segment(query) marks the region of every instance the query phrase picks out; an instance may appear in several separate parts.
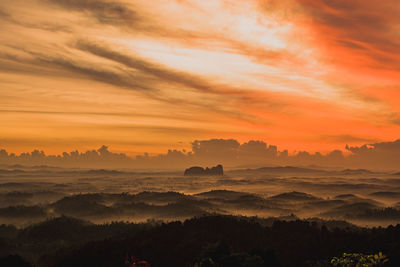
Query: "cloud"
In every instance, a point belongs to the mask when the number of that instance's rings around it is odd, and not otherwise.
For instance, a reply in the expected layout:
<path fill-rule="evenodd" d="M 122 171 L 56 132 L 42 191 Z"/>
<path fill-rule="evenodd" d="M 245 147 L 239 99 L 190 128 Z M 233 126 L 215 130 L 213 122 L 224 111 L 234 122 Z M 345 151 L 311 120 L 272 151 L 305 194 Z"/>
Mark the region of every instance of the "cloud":
<path fill-rule="evenodd" d="M 18 164 L 18 163 L 30 165 L 40 165 L 69 166 L 80 166 L 84 167 L 95 166 L 102 164 L 106 167 L 127 165 L 131 159 L 122 153 L 114 153 L 109 151 L 107 146 L 103 146 L 96 150 L 89 150 L 83 153 L 77 151 L 69 152 L 63 152 L 62 155 L 46 155 L 42 150 L 36 150 L 18 155 L 12 153 L 10 154 L 4 149 L 0 150 L 0 162 L 11 164 Z"/>
<path fill-rule="evenodd" d="M 349 135 L 343 134 L 345 135 L 321 135 L 321 138 L 329 142 L 340 143 L 349 143 L 372 142 L 376 141 L 376 139 L 370 138 L 361 137 L 359 136 Z"/>
<path fill-rule="evenodd" d="M 10 14 L 9 14 L 3 10 L 0 9 L 0 18 L 3 19 L 9 19 L 11 17 Z"/>
<path fill-rule="evenodd" d="M 39 0 L 45 3 L 49 3 L 55 6 L 61 7 L 64 11 L 69 12 L 74 11 L 80 13 L 82 17 L 86 19 L 90 18 L 94 18 L 96 22 L 87 22 L 85 19 L 85 23 L 95 28 L 97 27 L 112 26 L 124 32 L 130 33 L 135 35 L 139 33 L 152 36 L 174 38 L 190 38 L 198 35 L 193 32 L 187 31 L 183 29 L 179 29 L 159 19 L 158 16 L 154 16 L 153 7 L 159 3 L 154 3 L 150 11 L 142 7 L 143 3 L 135 1 L 80 0 Z"/>
<path fill-rule="evenodd" d="M 132 158 L 122 153 L 114 153 L 109 151 L 105 145 L 96 150 L 89 150 L 85 152 L 64 152 L 60 155 L 47 155 L 42 151 L 38 150 L 28 153 L 17 155 L 10 153 L 3 149 L 0 150 L 0 164 L 47 165 L 74 167 L 106 168 L 150 168 L 154 169 L 169 168 L 181 169 L 191 165 L 208 165 L 223 164 L 229 167 L 245 166 L 260 167 L 271 165 L 289 165 L 302 166 L 313 165 L 346 168 L 359 168 L 393 170 L 399 170 L 398 161 L 400 154 L 400 139 L 392 142 L 383 142 L 351 147 L 346 145 L 346 149 L 352 154 L 345 156 L 341 150 L 333 150 L 325 154 L 300 151 L 289 155 L 287 150 L 278 150 L 278 146 L 268 145 L 264 142 L 259 140 L 250 140 L 244 143 L 240 143 L 234 139 L 211 139 L 207 140 L 196 140 L 192 142 L 192 151 L 169 149 L 167 153 L 150 156 L 148 153 Z"/>
<path fill-rule="evenodd" d="M 250 158 L 254 161 L 262 161 L 269 158 L 275 158 L 279 155 L 278 154 L 277 146 L 271 145 L 267 146 L 265 142 L 257 140 L 251 140 L 249 141 L 241 144 L 238 150 L 241 160 L 247 160 Z"/>
<path fill-rule="evenodd" d="M 172 119 L 188 121 L 192 121 L 192 118 L 162 114 L 152 114 L 133 112 L 98 112 L 66 111 L 62 111 L 40 110 L 32 110 L 10 109 L 0 109 L 0 113 L 22 113 L 26 114 L 61 115 L 71 115 L 80 116 L 84 115 L 93 116 L 111 116 L 120 117 L 147 118 L 149 119 L 154 118 L 158 119 L 162 118 L 165 119 Z M 204 122 L 207 120 L 199 120 Z M 180 127 L 176 129 L 181 129 Z M 156 127 L 158 126 L 153 126 Z M 202 129 L 197 129 L 200 130 Z"/>
<path fill-rule="evenodd" d="M 366 144 L 362 146 L 357 147 L 359 146 L 351 147 L 347 146 L 346 149 L 352 152 L 356 155 L 361 155 L 365 153 L 400 153 L 400 139 L 392 142 L 383 142 L 371 144 Z"/>
<path fill-rule="evenodd" d="M 192 149 L 194 157 L 198 158 L 202 161 L 212 161 L 225 159 L 223 160 L 227 162 L 230 162 L 236 159 L 237 155 L 237 151 L 240 145 L 238 141 L 231 139 L 212 139 L 208 140 L 195 140 L 192 144 Z"/>
<path fill-rule="evenodd" d="M 396 125 L 400 125 L 400 115 L 398 114 L 392 114 L 388 117 L 390 117 L 389 121 L 392 123 Z"/>
<path fill-rule="evenodd" d="M 382 2 L 377 0 L 355 1 L 331 0 L 288 0 L 284 1 L 264 0 L 260 6 L 264 13 L 270 16 L 275 16 L 280 20 L 292 21 L 299 29 L 308 30 L 310 42 L 316 52 L 322 54 L 321 58 L 324 64 L 332 65 L 337 68 L 345 69 L 355 76 L 362 74 L 356 79 L 362 79 L 362 75 L 372 74 L 376 77 L 384 77 L 397 80 L 400 69 L 400 36 L 397 29 L 400 25 L 400 7 L 396 0 L 390 0 Z"/>
<path fill-rule="evenodd" d="M 249 122 L 256 121 L 253 115 L 238 110 L 232 105 L 239 102 L 250 104 L 254 102 L 261 102 L 265 105 L 270 104 L 276 106 L 281 104 L 273 99 L 254 98 L 252 90 L 241 90 L 228 85 L 211 82 L 204 77 L 164 66 L 136 56 L 122 53 L 109 48 L 103 44 L 97 44 L 88 41 L 78 40 L 72 48 L 104 60 L 104 64 L 95 64 L 92 58 L 79 57 L 67 47 L 56 53 L 45 54 L 41 52 L 32 51 L 28 48 L 14 47 L 16 51 L 29 55 L 29 57 L 25 57 L 8 54 L 0 55 L 7 60 L 7 71 L 40 75 L 47 71 L 46 76 L 52 75 L 77 79 L 84 78 L 122 88 L 139 92 L 148 98 L 172 105 L 179 103 L 180 107 L 204 109 L 233 118 Z M 193 90 L 196 97 L 185 97 L 183 96 Z M 176 94 L 171 94 L 171 89 L 177 90 Z M 228 105 L 217 105 L 221 101 Z M 207 96 L 202 95 L 204 92 Z"/>
<path fill-rule="evenodd" d="M 133 10 L 127 7 L 126 4 L 120 3 L 116 1 L 89 0 L 88 0 L 47 0 L 53 3 L 61 6 L 68 9 L 81 12 L 88 12 L 96 18 L 100 23 L 120 25 L 121 24 L 127 24 L 131 26 L 136 24 L 139 19 L 137 13 Z"/>
<path fill-rule="evenodd" d="M 366 144 L 361 146 L 346 146 L 346 149 L 352 152 L 350 159 L 354 162 L 359 164 L 361 162 L 366 165 L 373 167 L 379 166 L 389 168 L 398 169 L 398 161 L 400 157 L 400 139 L 392 142 L 383 142 L 370 144 Z"/>
<path fill-rule="evenodd" d="M 143 77 L 145 75 L 132 72 L 127 72 L 117 68 L 113 68 L 106 65 L 97 65 L 87 60 L 79 60 L 66 50 L 64 52 L 69 55 L 65 56 L 54 54 L 46 54 L 23 48 L 14 48 L 29 54 L 32 58 L 23 58 L 6 54 L 1 56 L 15 64 L 16 62 L 14 70 L 17 72 L 21 71 L 35 73 L 37 68 L 46 68 L 52 71 L 59 76 L 70 77 L 71 75 L 66 73 L 66 71 L 75 73 L 96 81 L 100 81 L 114 86 L 127 88 L 133 90 L 137 90 L 150 91 L 156 88 L 150 84 L 155 80 L 150 77 Z M 22 64 L 26 66 L 19 66 Z M 12 66 L 10 63 L 8 65 Z"/>
<path fill-rule="evenodd" d="M 136 140 L 153 134 L 156 128 L 163 129 L 166 143 L 184 139 L 186 144 L 194 139 L 211 138 L 264 138 L 291 148 L 313 146 L 313 152 L 320 146 L 325 152 L 339 142 L 373 143 L 377 140 L 389 140 L 396 137 L 399 125 L 396 116 L 389 116 L 399 112 L 397 94 L 381 93 L 390 79 L 399 82 L 397 71 L 389 78 L 389 70 L 395 71 L 398 60 L 399 35 L 394 30 L 398 22 L 398 9 L 392 0 L 374 6 L 371 0 L 354 2 L 305 0 L 263 1 L 266 6 L 261 14 L 256 5 L 262 1 L 169 1 L 167 5 L 160 1 L 93 0 L 16 0 L 11 3 L 0 3 L 0 59 L 1 81 L 0 104 L 3 110 L 25 110 L 33 112 L 5 112 L 0 120 L 5 130 L 0 137 L 6 140 L 12 138 L 22 140 L 27 137 L 25 121 L 29 123 L 29 136 L 47 136 L 49 145 L 61 135 L 71 144 L 79 136 L 84 141 L 92 136 L 81 134 L 82 125 L 97 125 L 98 138 L 104 138 L 99 144 L 129 136 Z M 262 143 L 253 142 L 243 146 L 241 155 L 274 155 L 274 149 Z M 365 135 L 361 132 L 378 133 L 375 140 Z M 48 149 L 63 151 L 66 146 Z M 135 117 L 123 115 L 135 111 Z M 144 130 L 144 119 L 150 125 Z M 104 130 L 112 124 L 116 129 Z M 21 151 L 22 145 L 11 148 Z M 141 126 L 140 135 L 134 130 Z M 100 118 L 109 114 L 114 118 Z M 69 130 L 60 129 L 68 124 Z"/>
<path fill-rule="evenodd" d="M 226 102 L 228 97 L 236 103 L 247 104 L 251 104 L 261 103 L 265 106 L 274 106 L 276 110 L 285 105 L 282 100 L 277 100 L 273 97 L 269 98 L 267 93 L 264 93 L 265 97 L 258 93 L 255 97 L 255 91 L 250 88 L 246 89 L 237 88 L 231 84 L 228 85 L 211 81 L 204 76 L 198 75 L 183 71 L 179 71 L 169 67 L 149 61 L 139 57 L 130 55 L 121 51 L 117 51 L 102 43 L 96 43 L 85 40 L 78 40 L 75 46 L 79 50 L 90 53 L 105 59 L 113 61 L 131 69 L 136 70 L 159 80 L 170 85 L 174 84 L 178 86 L 183 86 L 182 91 L 189 89 L 198 91 L 200 93 L 204 93 L 214 95 L 222 98 L 217 100 Z M 244 121 L 253 122 L 257 119 L 249 113 L 242 111 L 222 109 L 217 105 L 206 103 L 199 101 L 187 99 L 172 99 L 167 100 L 172 103 L 181 102 L 196 106 L 201 106 L 210 110 L 213 110 L 218 113 L 225 114 L 232 117 L 239 118 Z"/>
<path fill-rule="evenodd" d="M 105 46 L 81 40 L 77 42 L 76 47 L 79 49 L 107 59 L 115 61 L 124 65 L 130 68 L 132 68 L 154 76 L 163 80 L 169 82 L 177 83 L 188 87 L 197 89 L 202 91 L 211 92 L 216 91 L 216 86 L 212 86 L 206 81 L 194 75 L 183 72 L 175 71 L 162 66 L 151 63 L 142 59 L 133 57 L 110 49 Z"/>
<path fill-rule="evenodd" d="M 355 102 L 355 106 L 363 107 L 364 111 L 353 112 L 354 116 L 362 113 L 367 123 L 388 124 L 387 114 L 397 112 L 398 100 L 389 100 L 385 97 L 392 95 L 391 99 L 397 99 L 394 94 L 383 92 L 386 88 L 400 83 L 400 35 L 397 30 L 400 26 L 400 7 L 397 0 L 379 1 L 375 0 L 357 1 L 329 0 L 288 0 L 282 1 L 264 0 L 260 6 L 262 11 L 268 16 L 272 16 L 281 21 L 290 21 L 294 23 L 295 27 L 306 34 L 305 38 L 294 38 L 293 42 L 306 42 L 306 46 L 312 50 L 312 54 L 325 73 L 321 78 L 330 84 L 334 85 L 336 93 L 340 95 L 343 103 Z M 389 123 L 396 122 L 390 119 Z"/>
<path fill-rule="evenodd" d="M 70 34 L 71 30 L 70 27 L 53 22 L 53 23 L 42 22 L 40 23 L 24 22 L 26 21 L 16 19 L 15 17 L 10 14 L 0 10 L 0 19 L 2 19 L 7 22 L 13 24 L 27 28 L 45 30 L 45 31 L 54 32 L 69 32 Z"/>
<path fill-rule="evenodd" d="M 355 61 L 364 58 L 367 66 L 371 68 L 400 70 L 400 58 L 395 56 L 399 54 L 400 50 L 400 35 L 394 34 L 396 27 L 400 26 L 400 9 L 396 0 L 389 0 L 382 3 L 375 0 L 359 1 L 349 1 L 335 0 L 331 1 L 319 0 L 298 0 L 297 3 L 302 6 L 302 10 L 314 21 L 310 26 L 319 37 L 319 41 L 324 42 L 329 47 L 338 49 L 343 48 L 345 53 L 349 55 L 352 53 L 361 57 L 350 57 L 350 61 L 345 58 L 336 58 L 335 61 L 346 61 L 354 65 L 360 63 Z M 335 56 L 335 50 L 331 50 L 333 56 Z"/>
<path fill-rule="evenodd" d="M 66 58 L 62 58 L 50 57 L 43 55 L 37 55 L 37 60 L 43 64 L 47 64 L 55 66 L 61 67 L 66 70 L 74 72 L 78 74 L 84 75 L 94 80 L 101 81 L 110 84 L 114 86 L 118 86 L 128 88 L 132 90 L 143 90 L 148 91 L 156 89 L 150 85 L 151 83 L 151 78 L 135 74 L 131 72 L 129 73 L 124 73 L 119 71 L 115 71 L 97 66 L 90 64 L 85 64 L 81 62 L 75 62 L 72 60 Z"/>
<path fill-rule="evenodd" d="M 249 89 L 245 90 L 237 88 L 233 85 L 228 85 L 220 83 L 212 82 L 205 77 L 188 72 L 175 70 L 175 69 L 159 64 L 157 64 L 139 57 L 133 56 L 128 53 L 120 52 L 112 49 L 108 46 L 104 44 L 91 42 L 86 40 L 78 40 L 75 47 L 80 50 L 87 52 L 105 59 L 114 61 L 123 65 L 126 67 L 134 69 L 157 78 L 165 82 L 184 86 L 185 88 L 197 90 L 201 92 L 234 97 L 239 100 L 241 99 L 246 100 L 258 101 L 266 104 L 279 105 L 278 101 L 269 100 L 265 99 L 260 99 L 260 93 L 256 98 L 252 98 L 254 92 Z"/>

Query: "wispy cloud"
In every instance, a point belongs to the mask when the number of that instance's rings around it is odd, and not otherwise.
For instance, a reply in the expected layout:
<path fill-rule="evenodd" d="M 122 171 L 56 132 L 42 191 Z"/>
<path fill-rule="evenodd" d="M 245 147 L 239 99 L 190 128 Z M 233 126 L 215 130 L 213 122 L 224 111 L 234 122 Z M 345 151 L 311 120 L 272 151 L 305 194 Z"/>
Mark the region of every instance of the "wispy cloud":
<path fill-rule="evenodd" d="M 23 139 L 28 131 L 44 138 L 83 139 L 82 125 L 97 125 L 96 139 L 145 139 L 143 143 L 149 144 L 151 138 L 173 143 L 183 140 L 187 144 L 195 138 L 236 138 L 240 141 L 256 138 L 271 140 L 280 145 L 294 149 L 328 150 L 341 143 L 356 145 L 374 140 L 397 139 L 399 127 L 397 115 L 400 111 L 399 93 L 400 37 L 396 29 L 400 26 L 400 9 L 395 0 L 380 2 L 373 0 L 348 2 L 336 0 L 194 1 L 169 1 L 167 6 L 162 0 L 147 1 L 137 0 L 16 0 L 11 3 L 0 2 L 0 104 L 2 108 L 0 122 L 5 130 L 0 135 L 2 140 L 12 137 Z M 112 132 L 103 129 L 112 125 L 116 127 Z M 139 135 L 133 128 L 142 125 Z"/>
<path fill-rule="evenodd" d="M 130 26 L 134 26 L 139 20 L 138 15 L 135 11 L 130 8 L 125 4 L 115 1 L 91 0 L 46 0 L 52 3 L 59 5 L 67 9 L 82 12 L 87 12 L 96 18 L 100 23 L 109 24 L 127 24 Z"/>
<path fill-rule="evenodd" d="M 209 92 L 217 91 L 217 89 L 211 85 L 206 80 L 191 74 L 183 72 L 174 71 L 173 69 L 169 69 L 160 65 L 153 64 L 144 60 L 123 54 L 112 50 L 102 45 L 100 45 L 81 40 L 79 40 L 76 47 L 79 49 L 110 60 L 115 61 L 122 64 L 127 67 L 137 70 L 156 77 L 168 82 L 175 83 L 191 88 L 194 88 L 202 91 Z"/>

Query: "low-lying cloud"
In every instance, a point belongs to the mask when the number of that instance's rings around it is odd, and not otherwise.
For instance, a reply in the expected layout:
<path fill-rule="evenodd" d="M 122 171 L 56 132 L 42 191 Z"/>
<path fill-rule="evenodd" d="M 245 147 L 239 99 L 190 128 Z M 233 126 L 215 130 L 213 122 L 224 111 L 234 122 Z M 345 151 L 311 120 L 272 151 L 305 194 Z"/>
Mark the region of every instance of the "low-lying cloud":
<path fill-rule="evenodd" d="M 351 154 L 345 154 L 340 150 L 334 150 L 326 154 L 301 151 L 289 154 L 287 150 L 279 150 L 277 146 L 269 145 L 262 141 L 252 140 L 242 143 L 232 139 L 212 139 L 208 140 L 194 140 L 191 151 L 171 149 L 166 153 L 152 156 L 147 153 L 132 158 L 122 153 L 114 153 L 108 150 L 108 147 L 104 146 L 96 150 L 91 150 L 84 152 L 75 151 L 71 152 L 64 152 L 60 155 L 46 155 L 43 151 L 35 150 L 33 152 L 16 155 L 0 149 L 0 163 L 10 165 L 16 164 L 29 165 L 47 165 L 73 167 L 104 168 L 130 168 L 153 169 L 180 169 L 192 165 L 213 165 L 221 163 L 228 167 L 254 167 L 288 165 L 306 166 L 315 165 L 323 167 L 358 168 L 398 170 L 398 159 L 400 155 L 400 139 L 392 142 L 384 142 L 351 147 L 346 145 L 346 150 Z"/>

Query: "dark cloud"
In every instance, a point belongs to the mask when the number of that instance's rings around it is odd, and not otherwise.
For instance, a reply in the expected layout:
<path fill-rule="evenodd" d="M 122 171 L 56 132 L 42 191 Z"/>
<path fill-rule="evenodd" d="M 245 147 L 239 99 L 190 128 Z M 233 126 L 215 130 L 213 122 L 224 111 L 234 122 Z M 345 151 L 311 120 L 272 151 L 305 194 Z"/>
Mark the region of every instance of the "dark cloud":
<path fill-rule="evenodd" d="M 81 63 L 77 63 L 71 60 L 63 58 L 52 58 L 43 55 L 37 58 L 42 63 L 47 63 L 56 66 L 62 67 L 63 69 L 87 76 L 97 81 L 101 81 L 115 86 L 119 86 L 135 90 L 153 90 L 154 87 L 149 86 L 151 79 L 146 79 L 142 76 L 131 73 L 120 73 L 109 70 L 103 69 L 100 67 L 96 67 L 92 65 L 85 65 Z"/>
<path fill-rule="evenodd" d="M 52 23 L 31 23 L 18 20 L 8 15 L 8 16 L 4 18 L 7 22 L 23 27 L 27 28 L 34 29 L 42 30 L 52 32 L 61 32 L 70 33 L 72 32 L 69 26 Z M 0 16 L 1 18 L 1 14 L 0 12 Z"/>
<path fill-rule="evenodd" d="M 11 17 L 10 14 L 5 11 L 1 9 L 0 10 L 0 19 L 9 19 Z"/>
<path fill-rule="evenodd" d="M 45 55 L 44 53 L 32 51 L 27 48 L 13 47 L 16 51 L 22 51 L 27 54 L 31 55 L 34 59 L 28 59 L 8 53 L 0 53 L 0 61 L 2 57 L 8 61 L 5 70 L 10 71 L 40 74 L 65 76 L 78 78 L 81 77 L 86 77 L 92 80 L 109 84 L 115 86 L 137 91 L 140 91 L 153 99 L 174 104 L 179 103 L 183 105 L 202 107 L 220 113 L 249 122 L 253 122 L 254 118 L 249 114 L 233 110 L 228 110 L 216 105 L 211 106 L 207 103 L 193 99 L 178 99 L 169 95 L 164 95 L 160 89 L 161 85 L 175 85 L 175 89 L 180 88 L 181 91 L 192 90 L 202 93 L 207 93 L 217 96 L 231 96 L 230 101 L 245 102 L 249 104 L 247 96 L 251 96 L 253 92 L 250 90 L 244 90 L 223 84 L 209 82 L 203 77 L 186 72 L 173 69 L 160 64 L 154 63 L 139 57 L 129 56 L 123 52 L 119 52 L 110 48 L 105 45 L 82 40 L 79 40 L 72 46 L 80 51 L 86 52 L 104 59 L 113 61 L 121 67 L 106 68 L 101 65 L 88 62 L 79 58 L 74 57 L 70 50 L 66 49 L 63 51 L 66 56 L 54 54 Z M 269 99 L 252 97 L 250 101 L 257 101 L 266 105 L 280 106 L 279 102 Z M 72 75 L 67 73 L 74 73 L 77 75 Z"/>
<path fill-rule="evenodd" d="M 33 73 L 41 75 L 77 78 L 83 78 L 112 85 L 118 87 L 136 91 L 141 93 L 148 98 L 172 105 L 179 103 L 181 107 L 206 109 L 224 115 L 252 123 L 256 120 L 253 116 L 234 109 L 229 109 L 224 106 L 216 105 L 211 105 L 207 102 L 201 101 L 195 98 L 182 98 L 173 96 L 162 88 L 167 85 L 169 88 L 174 85 L 174 89 L 180 91 L 191 90 L 203 93 L 208 93 L 214 96 L 209 101 L 216 101 L 218 97 L 230 96 L 229 101 L 236 101 L 240 102 L 242 97 L 252 93 L 221 84 L 213 84 L 207 81 L 200 76 L 181 71 L 177 71 L 162 65 L 156 64 L 138 57 L 124 55 L 123 53 L 112 50 L 103 45 L 99 45 L 84 41 L 78 41 L 74 47 L 82 51 L 95 55 L 104 59 L 113 61 L 121 65 L 106 68 L 107 65 L 95 64 L 74 56 L 69 49 L 60 50 L 57 54 L 45 54 L 41 52 L 32 51 L 27 48 L 13 47 L 16 51 L 23 52 L 31 56 L 33 58 L 26 58 L 9 54 L 0 54 L 0 59 L 3 58 L 8 61 L 5 66 L 5 71 L 12 72 Z M 266 104 L 270 102 L 268 99 L 262 102 Z M 64 52 L 65 56 L 58 54 Z"/>
<path fill-rule="evenodd" d="M 399 125 L 400 125 L 400 114 L 393 114 L 388 117 L 390 117 L 389 121 L 394 124 Z"/>
<path fill-rule="evenodd" d="M 284 106 L 281 102 L 266 98 L 259 95 L 255 99 L 254 95 L 249 102 L 247 96 L 251 96 L 253 92 L 250 90 L 244 90 L 223 84 L 210 82 L 201 76 L 182 71 L 178 71 L 160 64 L 156 64 L 138 57 L 129 56 L 125 53 L 114 50 L 104 45 L 83 40 L 79 40 L 75 46 L 79 50 L 87 52 L 105 59 L 111 60 L 131 69 L 144 73 L 147 77 L 151 77 L 155 78 L 161 82 L 185 87 L 179 90 L 189 89 L 218 96 L 229 96 L 231 101 L 235 101 L 246 104 L 257 102 L 261 103 L 266 106 L 273 106 L 277 109 Z M 203 103 L 200 101 L 185 99 L 185 100 L 168 98 L 169 103 L 175 103 L 179 102 L 204 108 L 236 118 L 253 123 L 257 120 L 252 116 L 239 111 L 229 110 L 224 110 L 218 105 L 209 105 L 209 103 Z"/>
<path fill-rule="evenodd" d="M 34 58 L 24 58 L 7 54 L 1 55 L 4 58 L 10 61 L 7 65 L 11 67 L 14 66 L 14 71 L 28 72 L 29 73 L 46 74 L 53 73 L 53 75 L 64 76 L 79 78 L 79 76 L 87 77 L 93 80 L 134 90 L 147 91 L 156 90 L 152 83 L 155 79 L 149 76 L 145 76 L 141 73 L 127 72 L 121 69 L 112 69 L 90 63 L 83 60 L 77 61 L 69 57 L 71 56 L 70 51 L 64 50 L 64 52 L 67 56 L 63 56 L 55 54 L 53 55 L 33 51 L 26 48 L 16 48 L 16 49 L 32 56 Z M 77 74 L 73 76 L 67 72 Z"/>
<path fill-rule="evenodd" d="M 139 19 L 137 13 L 123 4 L 115 1 L 89 0 L 47 0 L 53 3 L 75 11 L 83 12 L 87 12 L 94 16 L 100 23 L 109 24 L 116 24 L 114 25 L 127 24 L 132 25 L 136 23 Z"/>
<path fill-rule="evenodd" d="M 180 38 L 192 38 L 199 35 L 199 33 L 184 30 L 178 27 L 173 26 L 163 21 L 160 22 L 158 18 L 135 5 L 134 1 L 127 2 L 100 0 L 41 0 L 62 8 L 68 11 L 73 11 L 82 13 L 87 18 L 94 18 L 96 23 L 89 23 L 91 27 L 110 25 L 124 31 L 135 35 L 139 33 L 147 35 L 154 35 L 159 37 Z M 97 22 L 100 25 L 96 25 Z"/>
<path fill-rule="evenodd" d="M 23 27 L 32 29 L 36 29 L 43 30 L 51 32 L 66 32 L 71 33 L 71 30 L 69 26 L 60 23 L 56 21 L 47 21 L 46 18 L 39 18 L 35 17 L 33 20 L 36 22 L 29 21 L 29 19 L 21 18 L 21 15 L 14 11 L 8 10 L 8 6 L 2 7 L 0 2 L 0 20 L 5 21 L 1 23 L 9 23 L 17 25 Z"/>
<path fill-rule="evenodd" d="M 176 71 L 171 69 L 166 68 L 161 65 L 154 64 L 139 58 L 132 57 L 127 55 L 110 49 L 105 46 L 81 40 L 77 42 L 76 48 L 110 60 L 115 61 L 128 67 L 144 72 L 144 73 L 152 75 L 165 81 L 180 84 L 190 88 L 194 88 L 203 91 L 210 92 L 217 91 L 217 88 L 222 86 L 208 84 L 210 83 L 194 75 L 189 74 L 185 72 Z"/>

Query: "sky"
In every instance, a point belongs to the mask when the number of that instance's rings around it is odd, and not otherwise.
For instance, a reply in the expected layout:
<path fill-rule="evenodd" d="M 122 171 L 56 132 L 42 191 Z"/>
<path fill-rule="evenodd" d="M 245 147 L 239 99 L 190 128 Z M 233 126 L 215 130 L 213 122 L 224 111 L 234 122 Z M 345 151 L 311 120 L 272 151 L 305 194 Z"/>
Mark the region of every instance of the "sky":
<path fill-rule="evenodd" d="M 400 137 L 400 5 L 397 0 L 266 0 L 226 1 L 156 0 L 0 0 L 0 147 L 17 154 L 39 148 L 55 154 L 76 149 L 85 150 L 107 145 L 113 151 L 133 156 L 147 152 L 151 154 L 163 153 L 169 149 L 191 149 L 194 140 L 221 139 L 235 139 L 242 143 L 252 140 L 261 140 L 292 151 L 325 152 L 363 144 L 394 141 Z"/>

